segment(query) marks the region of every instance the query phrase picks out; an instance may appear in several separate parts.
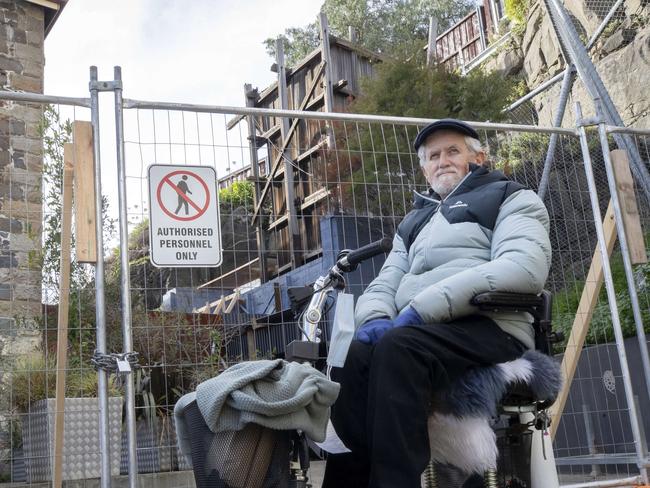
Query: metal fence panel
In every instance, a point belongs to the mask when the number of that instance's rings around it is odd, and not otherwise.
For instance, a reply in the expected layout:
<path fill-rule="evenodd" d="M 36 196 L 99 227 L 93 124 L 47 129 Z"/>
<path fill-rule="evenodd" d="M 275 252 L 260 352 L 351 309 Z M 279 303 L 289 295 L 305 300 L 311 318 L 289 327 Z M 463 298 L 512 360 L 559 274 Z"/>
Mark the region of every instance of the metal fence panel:
<path fill-rule="evenodd" d="M 281 121 L 282 115 L 255 115 L 248 118 L 260 136 L 252 152 L 246 121 L 227 129 L 231 114 L 215 110 L 174 110 L 162 105 L 158 108 L 127 108 L 124 121 L 133 347 L 140 355 L 141 368 L 135 375 L 138 468 L 142 473 L 188 469 L 177 449 L 171 410 L 178 397 L 237 361 L 281 356 L 287 343 L 299 334 L 289 307 L 288 288 L 309 284 L 332 265 L 340 249 L 356 247 L 385 235 L 390 235 L 411 206 L 413 191 L 426 189 L 411 143 L 419 126 L 411 120 L 352 120 L 332 115 L 333 121 L 299 116 L 296 136 L 285 150 L 268 130 Z M 601 291 L 581 360 L 554 445 L 560 473 L 566 482 L 635 474 L 634 441 L 629 425 L 629 408 L 622 393 L 621 371 L 615 349 L 606 297 Z M 221 268 L 155 268 L 149 260 L 147 167 L 152 164 L 213 166 L 222 187 L 220 206 L 224 260 Z M 57 283 L 40 262 L 19 257 L 20 233 L 10 229 L 11 238 L 2 256 L 17 258 L 10 281 L 15 290 L 4 337 L 28 333 L 38 339 L 37 366 L 24 366 L 14 354 L 2 358 L 3 402 L 0 409 L 3 446 L 2 476 L 21 482 L 21 449 L 32 426 L 20 428 L 21 418 L 39 419 L 35 410 L 20 411 L 16 399 L 20 392 L 28 405 L 38 398 L 37 383 L 50 385 L 56 367 L 51 362 L 56 326 Z M 545 201 L 550 215 L 553 263 L 547 286 L 554 294 L 554 327 L 569 333 L 597 244 L 579 143 L 575 137 L 564 132 L 558 136 Z M 538 189 L 550 136 L 532 127 L 526 132 L 483 126 L 479 135 L 489 149 L 491 165 L 532 189 Z M 72 297 L 70 362 L 67 372 L 70 383 L 92 371 L 89 361 L 95 348 L 94 275 L 87 265 L 77 265 Z M 108 352 L 122 350 L 119 256 L 114 224 L 116 183 L 106 176 L 103 189 L 110 202 L 104 231 L 106 247 L 105 280 Z M 267 175 L 276 161 L 284 161 L 282 154 L 289 158 L 294 176 L 294 204 L 299 210 L 299 232 L 295 253 L 301 266 L 291 270 L 286 197 L 281 164 L 261 206 L 256 200 L 268 178 L 255 176 L 250 161 L 258 157 Z M 42 279 L 42 300 L 32 322 L 17 320 L 25 284 L 17 275 L 24 270 Z M 610 199 L 597 134 L 589 132 L 589 145 L 603 215 Z M 358 296 L 381 268 L 382 258 L 377 257 L 349 277 L 350 290 Z M 620 281 L 620 251 L 615 248 L 612 259 L 616 289 L 624 330 L 631 331 L 624 282 Z M 43 242 L 47 250 L 48 219 L 57 216 L 56 202 L 46 196 L 51 184 L 46 181 L 39 194 L 47 203 L 43 210 Z M 650 308 L 647 264 L 636 267 L 638 296 L 644 310 Z M 26 172 L 7 172 L 5 182 L 23 192 L 17 201 L 28 202 Z M 86 109 L 56 109 L 51 113 L 73 120 L 90 118 Z M 639 210 L 647 244 L 650 214 L 647 201 L 639 197 Z M 642 411 L 650 398 L 631 368 Z M 89 460 L 97 450 L 85 449 L 82 478 L 93 479 Z M 647 139 L 636 135 L 637 146 L 647 159 Z M 10 223 L 17 217 L 16 206 L 2 208 Z M 85 383 L 76 390 L 84 397 L 93 388 Z M 104 154 L 104 166 L 112 164 L 112 156 Z M 36 208 L 31 219 L 41 224 Z M 127 466 L 122 448 L 122 473 Z M 257 205 L 261 211 L 252 225 Z"/>

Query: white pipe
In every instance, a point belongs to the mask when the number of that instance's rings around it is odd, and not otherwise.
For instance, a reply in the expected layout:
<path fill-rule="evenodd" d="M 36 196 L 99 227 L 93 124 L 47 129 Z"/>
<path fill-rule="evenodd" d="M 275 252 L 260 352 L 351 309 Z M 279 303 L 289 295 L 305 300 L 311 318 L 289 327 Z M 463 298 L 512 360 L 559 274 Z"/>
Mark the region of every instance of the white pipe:
<path fill-rule="evenodd" d="M 536 429 L 533 424 L 529 429 L 532 433 L 530 457 L 531 477 L 531 488 L 559 488 L 559 482 L 553 449 L 552 440 L 548 432 L 543 432 Z M 523 424 L 531 423 L 535 417 L 533 413 L 524 413 L 520 415 L 520 422 Z"/>

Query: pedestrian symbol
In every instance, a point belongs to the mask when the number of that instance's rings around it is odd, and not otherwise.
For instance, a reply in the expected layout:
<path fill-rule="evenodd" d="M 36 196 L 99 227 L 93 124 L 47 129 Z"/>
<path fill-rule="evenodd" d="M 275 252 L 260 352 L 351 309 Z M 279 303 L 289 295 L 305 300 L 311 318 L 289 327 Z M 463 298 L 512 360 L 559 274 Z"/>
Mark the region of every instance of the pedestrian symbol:
<path fill-rule="evenodd" d="M 202 216 L 209 205 L 210 201 L 210 192 L 208 186 L 204 180 L 194 172 L 185 169 L 168 172 L 168 174 L 164 175 L 158 186 L 156 194 L 157 200 L 160 206 L 161 210 L 174 219 L 181 221 L 192 221 Z M 190 190 L 190 185 L 194 190 Z"/>
<path fill-rule="evenodd" d="M 179 211 L 183 205 L 185 208 L 185 215 L 187 216 L 189 213 L 189 199 L 185 195 L 192 194 L 187 185 L 186 181 L 189 177 L 186 175 L 182 175 L 182 180 L 178 182 L 177 186 L 177 190 L 179 190 L 178 199 L 178 206 L 174 213 L 178 215 Z"/>
<path fill-rule="evenodd" d="M 150 257 L 153 265 L 163 267 L 186 267 L 219 266 L 222 258 L 218 201 L 215 170 L 211 167 L 156 165 L 149 166 L 150 224 Z"/>

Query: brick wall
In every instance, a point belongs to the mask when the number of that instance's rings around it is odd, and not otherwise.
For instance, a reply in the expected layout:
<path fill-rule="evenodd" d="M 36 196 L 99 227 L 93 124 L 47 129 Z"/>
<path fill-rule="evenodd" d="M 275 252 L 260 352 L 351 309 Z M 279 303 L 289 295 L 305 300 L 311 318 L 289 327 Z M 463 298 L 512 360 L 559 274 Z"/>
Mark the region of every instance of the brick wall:
<path fill-rule="evenodd" d="M 39 320 L 41 316 L 41 272 L 38 262 L 41 240 L 42 200 L 41 192 L 42 172 L 42 144 L 38 129 L 42 114 L 41 105 L 6 102 L 0 102 L 0 355 L 16 355 L 32 350 L 40 344 Z M 44 60 L 44 13 L 42 7 L 20 0 L 0 0 L 0 83 L 1 89 L 42 93 Z"/>

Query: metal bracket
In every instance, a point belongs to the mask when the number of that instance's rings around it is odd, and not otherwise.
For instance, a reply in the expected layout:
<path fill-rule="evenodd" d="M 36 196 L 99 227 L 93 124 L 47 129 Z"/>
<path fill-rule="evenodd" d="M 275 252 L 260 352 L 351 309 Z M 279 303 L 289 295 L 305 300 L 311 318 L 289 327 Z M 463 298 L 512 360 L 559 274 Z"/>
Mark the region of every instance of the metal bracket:
<path fill-rule="evenodd" d="M 594 116 L 590 117 L 584 117 L 577 120 L 576 123 L 577 127 L 585 127 L 596 126 L 605 122 L 604 119 L 600 116 Z"/>
<path fill-rule="evenodd" d="M 89 81 L 89 90 L 96 90 L 100 92 L 105 91 L 114 91 L 117 89 L 122 89 L 122 80 L 114 80 L 110 81 Z"/>

